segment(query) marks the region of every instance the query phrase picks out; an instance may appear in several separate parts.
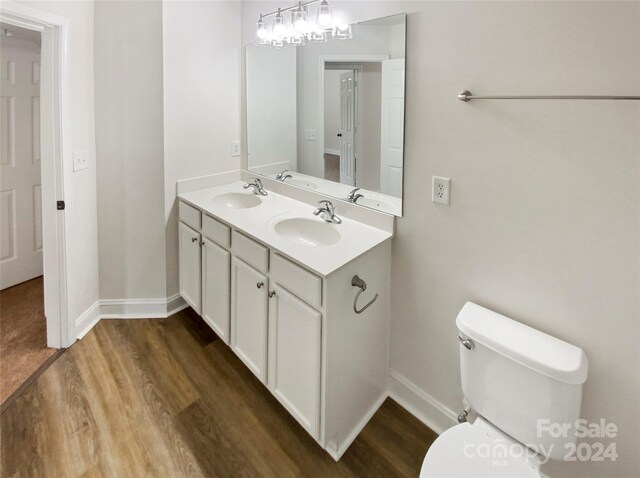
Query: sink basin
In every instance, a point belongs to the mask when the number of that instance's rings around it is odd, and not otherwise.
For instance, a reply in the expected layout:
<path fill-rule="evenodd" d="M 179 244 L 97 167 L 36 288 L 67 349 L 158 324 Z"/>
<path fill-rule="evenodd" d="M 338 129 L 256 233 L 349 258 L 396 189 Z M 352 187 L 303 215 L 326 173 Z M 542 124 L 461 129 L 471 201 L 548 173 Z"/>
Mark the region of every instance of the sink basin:
<path fill-rule="evenodd" d="M 214 204 L 234 209 L 244 209 L 256 207 L 261 204 L 262 200 L 256 194 L 246 193 L 231 192 L 229 193 L 225 193 L 214 197 L 212 201 Z"/>
<path fill-rule="evenodd" d="M 275 224 L 274 229 L 277 234 L 290 241 L 299 244 L 314 247 L 321 247 L 331 245 L 337 243 L 341 237 L 335 226 L 329 223 L 316 220 L 309 218 L 291 218 L 284 219 Z"/>

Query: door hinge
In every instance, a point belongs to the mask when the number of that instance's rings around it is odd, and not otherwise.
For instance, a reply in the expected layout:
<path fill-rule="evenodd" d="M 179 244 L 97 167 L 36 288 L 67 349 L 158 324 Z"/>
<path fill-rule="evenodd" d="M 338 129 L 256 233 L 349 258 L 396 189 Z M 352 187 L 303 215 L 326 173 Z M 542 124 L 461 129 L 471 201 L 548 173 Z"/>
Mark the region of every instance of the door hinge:
<path fill-rule="evenodd" d="M 57 202 L 57 210 L 65 210 L 65 202 L 60 200 L 58 201 Z"/>

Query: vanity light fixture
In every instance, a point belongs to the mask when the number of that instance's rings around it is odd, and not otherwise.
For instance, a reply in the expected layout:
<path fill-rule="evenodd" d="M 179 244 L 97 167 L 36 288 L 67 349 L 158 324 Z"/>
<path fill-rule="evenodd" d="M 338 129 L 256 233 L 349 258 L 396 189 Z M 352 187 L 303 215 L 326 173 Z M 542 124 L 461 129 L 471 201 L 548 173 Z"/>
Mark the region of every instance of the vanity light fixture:
<path fill-rule="evenodd" d="M 275 11 L 265 14 L 261 14 L 256 24 L 256 43 L 260 45 L 269 45 L 278 48 L 288 45 L 304 46 L 307 41 L 317 43 L 327 42 L 330 36 L 342 40 L 351 39 L 353 35 L 351 25 L 344 23 L 337 24 L 327 0 L 312 0 L 305 2 L 299 2 L 294 6 L 286 8 L 279 8 Z M 308 6 L 319 3 L 315 16 L 310 16 Z M 270 29 L 264 20 L 273 16 Z M 291 12 L 289 23 L 282 13 Z M 315 23 L 310 19 L 315 17 Z"/>

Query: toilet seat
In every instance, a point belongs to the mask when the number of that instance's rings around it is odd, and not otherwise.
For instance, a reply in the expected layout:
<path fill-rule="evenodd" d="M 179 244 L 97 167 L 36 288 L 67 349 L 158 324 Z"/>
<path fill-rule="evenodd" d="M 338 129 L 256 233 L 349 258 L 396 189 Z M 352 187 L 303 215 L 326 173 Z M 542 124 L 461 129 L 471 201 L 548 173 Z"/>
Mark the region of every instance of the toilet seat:
<path fill-rule="evenodd" d="M 446 477 L 469 478 L 494 477 L 517 478 L 540 478 L 538 457 L 535 453 L 493 426 L 481 417 L 478 417 L 473 425 L 466 423 L 459 424 L 449 429 L 439 436 L 431 446 L 425 457 L 419 478 L 442 478 Z"/>

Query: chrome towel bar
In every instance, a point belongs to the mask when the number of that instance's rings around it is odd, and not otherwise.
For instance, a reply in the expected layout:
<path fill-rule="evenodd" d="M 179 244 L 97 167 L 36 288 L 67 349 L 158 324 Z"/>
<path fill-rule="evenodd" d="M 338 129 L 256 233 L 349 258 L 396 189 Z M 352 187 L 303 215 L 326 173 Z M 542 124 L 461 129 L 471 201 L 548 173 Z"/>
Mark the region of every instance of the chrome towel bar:
<path fill-rule="evenodd" d="M 357 308 L 357 302 L 360 295 L 366 290 L 367 286 L 366 282 L 359 277 L 358 275 L 354 275 L 351 282 L 351 285 L 360 289 L 357 293 L 355 297 L 353 305 L 353 309 L 356 314 L 360 314 L 373 304 L 378 298 L 378 294 L 376 293 L 373 299 L 360 309 Z"/>
<path fill-rule="evenodd" d="M 512 100 L 510 99 L 523 100 L 640 100 L 640 96 L 617 96 L 595 95 L 553 95 L 531 96 L 518 95 L 504 96 L 479 96 L 473 95 L 470 91 L 466 90 L 458 94 L 458 99 L 464 102 L 468 102 L 472 100 L 483 99 Z"/>

